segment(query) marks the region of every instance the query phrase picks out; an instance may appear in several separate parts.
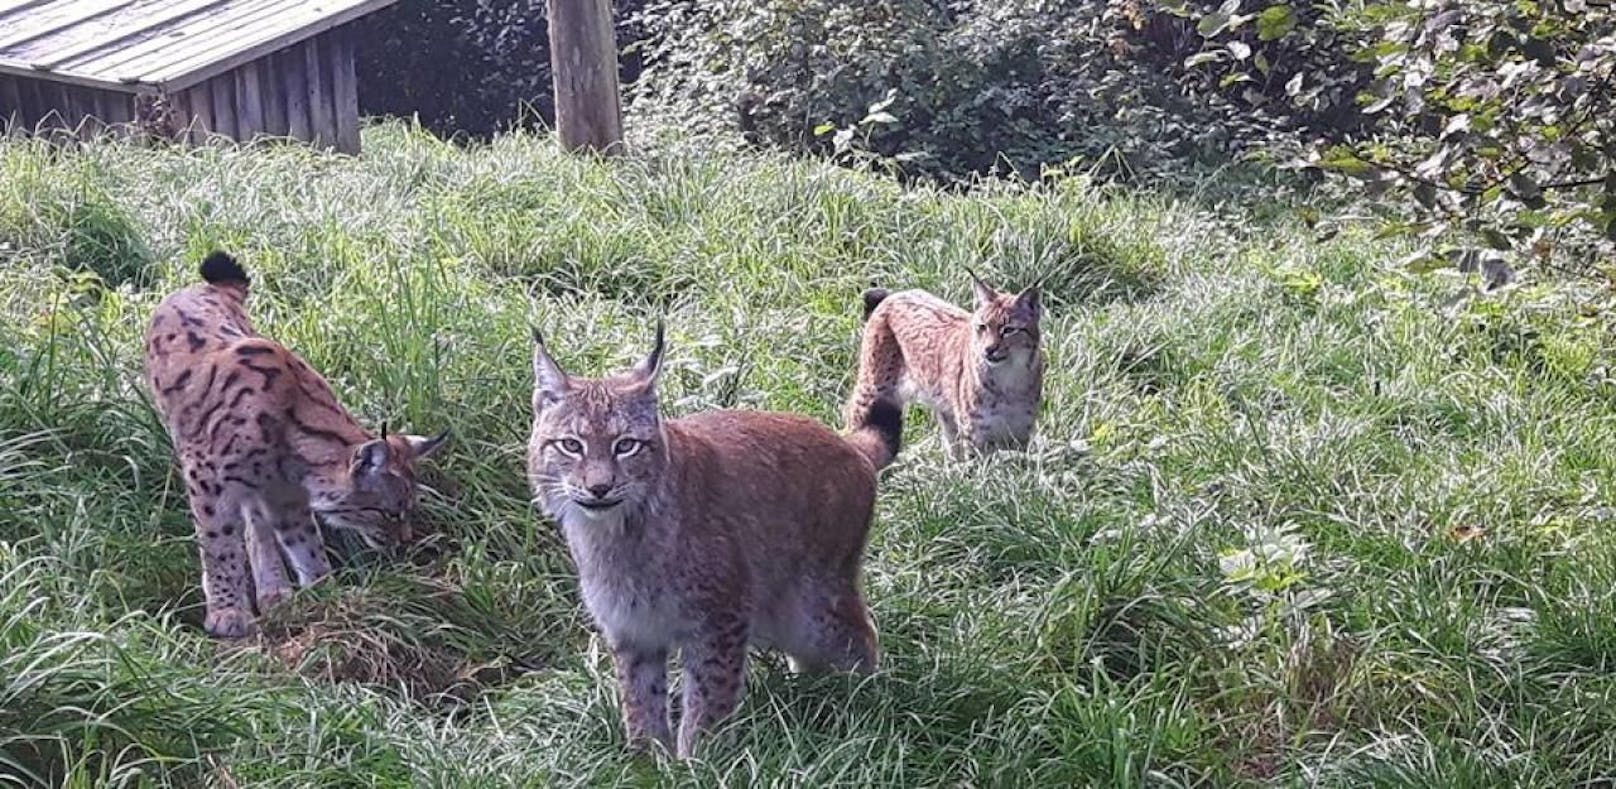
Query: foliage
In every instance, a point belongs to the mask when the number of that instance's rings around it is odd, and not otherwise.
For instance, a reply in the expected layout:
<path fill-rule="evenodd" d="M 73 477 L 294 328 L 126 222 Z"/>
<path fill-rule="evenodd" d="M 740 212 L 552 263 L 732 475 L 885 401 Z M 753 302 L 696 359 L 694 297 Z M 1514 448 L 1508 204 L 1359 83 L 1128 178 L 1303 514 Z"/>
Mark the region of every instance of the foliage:
<path fill-rule="evenodd" d="M 395 5 L 362 21 L 360 67 L 362 111 L 368 114 L 419 116 L 422 123 L 444 134 L 459 133 L 483 136 L 514 126 L 554 121 L 546 7 L 544 0 L 500 2 L 493 0 L 402 0 Z M 626 20 L 618 26 L 619 49 L 629 50 L 619 61 L 623 79 L 633 79 L 640 69 L 630 46 L 642 34 Z M 621 20 L 633 15 L 641 0 L 620 0 L 614 4 Z"/>
<path fill-rule="evenodd" d="M 1041 167 L 1080 157 L 1115 172 L 1162 170 L 1174 163 L 1224 151 L 1234 140 L 1223 128 L 1227 114 L 1186 99 L 1173 81 L 1130 51 L 1129 34 L 1139 17 L 1124 0 L 899 0 L 875 4 L 850 0 L 723 0 L 695 3 L 684 0 L 653 0 L 645 4 L 646 70 L 635 90 L 634 112 L 652 126 L 692 132 L 737 132 L 753 144 L 856 158 L 873 158 L 905 174 L 959 178 L 985 172 L 1011 172 L 1037 178 Z"/>
<path fill-rule="evenodd" d="M 1373 78 L 1357 98 L 1376 123 L 1336 144 L 1316 147 L 1307 160 L 1312 166 L 1357 180 L 1392 232 L 1419 238 L 1423 247 L 1406 261 L 1419 269 L 1454 265 L 1465 271 L 1480 268 L 1495 285 L 1511 276 L 1502 258 L 1478 254 L 1479 248 L 1512 253 L 1513 258 L 1584 272 L 1616 251 L 1616 120 L 1610 83 L 1616 68 L 1616 15 L 1609 4 L 1578 0 L 1382 0 L 1334 10 L 1313 26 L 1280 23 L 1297 17 L 1283 6 L 1229 0 L 1214 11 L 1192 8 L 1209 43 L 1190 63 L 1244 62 L 1251 30 L 1263 39 L 1305 49 L 1323 46 L 1346 52 L 1373 69 Z M 1298 101 L 1314 100 L 1304 89 L 1292 95 Z"/>
<path fill-rule="evenodd" d="M 154 147 L 102 140 L 63 150 L 33 140 L 0 140 L 0 250 L 0 784 L 206 786 L 1342 785 L 1574 786 L 1605 783 L 1616 756 L 1616 541 L 1608 492 L 1615 470 L 1616 337 L 1583 311 L 1611 311 L 1610 293 L 1580 284 L 1449 304 L 1449 282 L 1383 269 L 1410 246 L 1350 229 L 1325 243 L 1291 218 L 1236 228 L 1193 204 L 1060 178 L 1035 187 L 989 180 L 964 193 L 778 156 L 661 148 L 606 162 L 569 157 L 534 133 L 454 147 L 398 122 L 367 127 L 362 158 L 285 145 Z M 529 324 L 539 324 L 580 374 L 609 369 L 642 354 L 652 317 L 667 314 L 670 345 L 664 392 L 675 414 L 721 405 L 796 411 L 832 422 L 852 379 L 861 292 L 871 281 L 969 299 L 963 265 L 1010 286 L 1045 277 L 1050 373 L 1034 451 L 967 463 L 945 463 L 930 419 L 912 413 L 902 460 L 885 474 L 865 579 L 886 667 L 869 679 L 793 676 L 766 654 L 754 663 L 743 708 L 694 765 L 629 755 L 623 747 L 609 660 L 586 625 L 565 546 L 531 507 L 521 468 L 530 388 Z M 265 640 L 226 646 L 206 640 L 183 485 L 140 385 L 141 330 L 160 297 L 195 280 L 194 261 L 216 244 L 234 249 L 253 271 L 253 323 L 308 357 L 361 419 L 423 430 L 453 426 L 453 444 L 424 474 L 423 543 L 397 560 L 346 567 L 276 613 Z M 147 249 L 143 279 L 71 269 L 86 194 L 124 218 L 98 227 L 101 249 Z"/>

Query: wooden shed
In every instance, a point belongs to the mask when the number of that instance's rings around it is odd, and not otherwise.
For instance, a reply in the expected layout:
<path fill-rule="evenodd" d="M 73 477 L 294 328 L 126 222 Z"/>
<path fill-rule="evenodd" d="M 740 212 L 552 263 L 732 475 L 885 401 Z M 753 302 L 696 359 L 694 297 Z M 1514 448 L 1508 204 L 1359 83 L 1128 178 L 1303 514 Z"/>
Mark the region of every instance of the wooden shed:
<path fill-rule="evenodd" d="M 57 128 L 89 135 L 107 124 L 136 123 L 142 130 L 198 141 L 213 133 L 243 141 L 259 135 L 290 137 L 347 152 L 359 150 L 358 99 L 353 21 L 396 0 L 0 0 L 0 119 L 23 129 Z"/>

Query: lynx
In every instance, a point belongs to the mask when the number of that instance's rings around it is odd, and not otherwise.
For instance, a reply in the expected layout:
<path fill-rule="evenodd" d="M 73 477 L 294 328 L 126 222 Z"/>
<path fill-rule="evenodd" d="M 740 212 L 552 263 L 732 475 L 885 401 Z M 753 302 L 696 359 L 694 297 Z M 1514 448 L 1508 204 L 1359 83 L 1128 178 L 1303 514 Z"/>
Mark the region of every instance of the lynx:
<path fill-rule="evenodd" d="M 871 672 L 877 667 L 877 637 L 860 590 L 860 564 L 874 509 L 877 473 L 899 450 L 901 415 L 895 407 L 876 403 L 845 437 L 802 415 L 748 411 L 711 411 L 673 420 L 661 417 L 656 386 L 665 344 L 660 322 L 653 350 L 633 371 L 597 379 L 569 377 L 551 357 L 535 329 L 533 418 L 528 463 L 537 504 L 559 523 L 579 573 L 583 602 L 602 632 L 614 658 L 628 740 L 638 748 L 656 740 L 684 759 L 692 755 L 698 734 L 735 710 L 743 690 L 748 645 L 782 650 L 795 671 L 826 669 Z M 667 707 L 666 661 L 677 648 L 684 668 L 682 717 L 674 740 Z"/>
<path fill-rule="evenodd" d="M 994 290 L 973 275 L 974 311 L 969 313 L 919 289 L 892 293 L 876 287 L 864 293 L 865 320 L 857 381 L 844 413 L 850 424 L 878 402 L 902 405 L 915 400 L 932 408 L 950 458 L 961 458 L 967 446 L 981 453 L 1003 448 L 1024 449 L 1030 440 L 1041 396 L 1044 360 L 1040 342 L 1041 302 L 1037 284 L 1015 295 Z"/>
<path fill-rule="evenodd" d="M 157 409 L 170 436 L 183 474 L 200 550 L 208 632 L 216 637 L 239 638 L 254 630 L 253 604 L 261 614 L 291 594 L 285 564 L 289 564 L 299 586 L 309 585 L 330 572 L 317 519 L 330 527 L 352 530 L 374 546 L 410 539 L 408 520 L 416 499 L 415 463 L 443 445 L 448 433 L 435 437 L 370 435 L 340 406 L 326 381 L 293 352 L 254 331 L 243 306 L 251 283 L 245 270 L 229 255 L 216 251 L 199 268 L 204 281 L 168 296 L 155 311 L 145 336 L 145 374 Z"/>

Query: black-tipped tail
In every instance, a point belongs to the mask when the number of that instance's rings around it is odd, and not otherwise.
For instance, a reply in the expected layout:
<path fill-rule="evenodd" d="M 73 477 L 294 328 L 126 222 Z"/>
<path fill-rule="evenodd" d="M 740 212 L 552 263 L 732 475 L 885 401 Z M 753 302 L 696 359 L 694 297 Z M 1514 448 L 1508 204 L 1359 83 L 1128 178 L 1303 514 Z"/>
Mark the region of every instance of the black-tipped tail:
<path fill-rule="evenodd" d="M 901 449 L 902 437 L 903 415 L 901 407 L 884 399 L 878 399 L 856 417 L 848 438 L 849 442 L 869 459 L 877 469 L 887 466 L 895 459 Z"/>
<path fill-rule="evenodd" d="M 877 287 L 866 290 L 863 294 L 864 318 L 866 321 L 884 299 L 888 297 L 891 293 L 886 289 Z"/>
<path fill-rule="evenodd" d="M 204 280 L 213 284 L 239 284 L 245 287 L 250 285 L 250 279 L 243 267 L 230 255 L 222 251 L 213 251 L 202 261 L 200 268 L 200 273 Z"/>

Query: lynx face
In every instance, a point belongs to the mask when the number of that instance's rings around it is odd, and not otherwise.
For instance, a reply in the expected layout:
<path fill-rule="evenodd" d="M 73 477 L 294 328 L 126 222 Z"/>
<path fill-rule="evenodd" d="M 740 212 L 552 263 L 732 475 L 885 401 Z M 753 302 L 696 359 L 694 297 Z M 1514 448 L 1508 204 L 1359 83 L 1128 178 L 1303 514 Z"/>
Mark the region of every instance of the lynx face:
<path fill-rule="evenodd" d="M 433 452 L 447 436 L 430 438 L 408 435 L 373 439 L 354 448 L 346 485 L 337 486 L 314 497 L 311 504 L 323 522 L 333 527 L 354 532 L 372 548 L 380 548 L 409 541 L 412 537 L 409 526 L 418 498 L 415 470 L 416 461 Z"/>
<path fill-rule="evenodd" d="M 1038 350 L 1040 338 L 1039 320 L 1041 315 L 1038 286 L 1033 286 L 1015 295 L 994 290 L 978 280 L 973 280 L 977 306 L 971 316 L 973 335 L 972 348 L 990 366 L 997 366 L 1014 357 L 1023 362 Z"/>
<path fill-rule="evenodd" d="M 549 356 L 536 332 L 534 364 L 537 384 L 534 396 L 533 440 L 530 446 L 530 471 L 545 503 L 565 521 L 575 518 L 602 523 L 619 520 L 626 511 L 636 510 L 655 488 L 666 464 L 666 448 L 655 385 L 663 344 L 660 331 L 652 354 L 630 374 L 598 379 L 569 377 Z"/>

